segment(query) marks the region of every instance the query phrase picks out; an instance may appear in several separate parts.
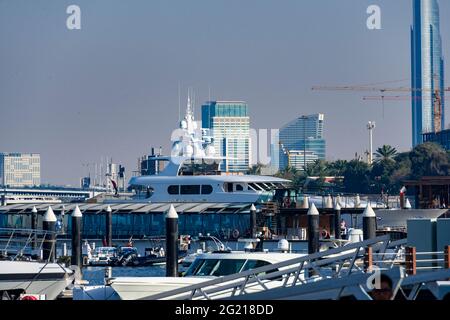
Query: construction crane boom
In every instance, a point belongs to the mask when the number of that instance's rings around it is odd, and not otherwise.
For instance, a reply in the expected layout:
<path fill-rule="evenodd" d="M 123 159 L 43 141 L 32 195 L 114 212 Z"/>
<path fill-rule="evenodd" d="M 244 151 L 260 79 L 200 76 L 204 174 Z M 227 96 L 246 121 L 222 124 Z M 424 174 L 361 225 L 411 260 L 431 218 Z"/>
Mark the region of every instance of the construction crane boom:
<path fill-rule="evenodd" d="M 367 96 L 362 99 L 366 101 L 375 100 L 381 100 L 383 104 L 383 118 L 384 116 L 384 102 L 387 101 L 409 100 L 416 99 L 433 99 L 433 117 L 434 131 L 436 132 L 441 131 L 442 125 L 442 103 L 441 90 L 439 89 L 420 88 L 400 87 L 395 87 L 391 88 L 367 85 L 357 85 L 353 86 L 313 86 L 312 91 L 347 91 L 370 92 L 379 92 L 381 96 Z M 417 97 L 395 96 L 386 96 L 385 93 L 393 93 L 396 92 L 409 92 L 413 93 L 418 92 L 432 92 L 432 97 L 425 97 L 421 96 Z M 434 76 L 435 84 L 435 88 L 440 88 L 440 79 L 436 76 Z M 445 87 L 442 92 L 450 92 L 450 87 Z"/>

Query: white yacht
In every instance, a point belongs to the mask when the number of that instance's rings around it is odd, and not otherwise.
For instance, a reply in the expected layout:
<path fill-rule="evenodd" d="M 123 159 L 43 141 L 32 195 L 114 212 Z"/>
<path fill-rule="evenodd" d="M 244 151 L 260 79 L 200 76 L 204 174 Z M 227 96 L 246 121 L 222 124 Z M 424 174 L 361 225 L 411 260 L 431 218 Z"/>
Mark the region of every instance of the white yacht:
<path fill-rule="evenodd" d="M 72 284 L 75 278 L 74 271 L 58 263 L 51 262 L 42 260 L 43 243 L 45 239 L 44 235 L 49 231 L 25 229 L 6 229 L 0 228 L 0 300 L 15 300 L 19 299 L 46 300 L 54 300 L 67 287 Z"/>
<path fill-rule="evenodd" d="M 291 181 L 275 177 L 255 175 L 235 174 L 220 171 L 221 164 L 224 160 L 229 161 L 234 159 L 218 157 L 209 137 L 205 137 L 194 120 L 189 97 L 185 118 L 180 123 L 180 127 L 172 135 L 177 139 L 173 144 L 170 157 L 158 157 L 158 161 L 163 161 L 167 163 L 165 169 L 157 175 L 133 177 L 129 182 L 130 188 L 135 191 L 138 199 L 153 202 L 198 202 L 221 203 L 253 203 L 273 194 L 274 189 L 283 187 Z"/>
<path fill-rule="evenodd" d="M 283 179 L 269 176 L 245 175 L 229 175 L 221 174 L 218 168 L 219 165 L 216 160 L 214 164 L 207 164 L 209 159 L 218 160 L 211 158 L 203 158 L 199 161 L 198 159 L 186 158 L 182 159 L 179 165 L 167 158 L 170 162 L 165 169 L 160 175 L 150 176 L 133 177 L 130 181 L 130 187 L 136 192 L 138 199 L 146 199 L 152 202 L 192 202 L 231 203 L 235 202 L 242 203 L 254 203 L 261 199 L 270 197 L 275 189 L 284 187 L 291 181 Z"/>
<path fill-rule="evenodd" d="M 26 295 L 31 296 L 37 299 L 53 300 L 57 298 L 60 293 L 74 281 L 74 272 L 71 270 L 57 263 L 50 263 L 34 261 L 14 261 L 0 260 L 0 299 L 20 299 L 20 296 Z"/>
<path fill-rule="evenodd" d="M 135 300 L 145 298 L 150 298 L 154 295 L 172 290 L 177 289 L 207 281 L 218 277 L 230 275 L 264 266 L 281 262 L 305 256 L 307 254 L 301 254 L 274 252 L 258 252 L 230 251 L 228 252 L 220 252 L 206 253 L 198 255 L 183 277 L 120 277 L 107 279 L 107 284 L 104 286 L 88 286 L 74 289 L 73 296 L 73 300 Z M 273 285 L 281 285 L 283 281 L 275 281 Z M 261 287 L 253 289 L 257 291 L 261 289 Z"/>

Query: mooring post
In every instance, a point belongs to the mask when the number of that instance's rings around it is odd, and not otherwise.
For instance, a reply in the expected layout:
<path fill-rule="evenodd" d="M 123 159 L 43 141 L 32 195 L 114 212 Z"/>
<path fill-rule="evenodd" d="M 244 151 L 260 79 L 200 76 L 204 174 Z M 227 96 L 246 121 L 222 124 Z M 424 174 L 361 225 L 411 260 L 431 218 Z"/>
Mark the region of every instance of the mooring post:
<path fill-rule="evenodd" d="M 372 271 L 373 263 L 373 248 L 370 246 L 369 246 L 365 248 L 364 263 L 365 270 L 366 272 L 370 272 Z"/>
<path fill-rule="evenodd" d="M 333 201 L 331 195 L 329 195 L 326 197 L 325 204 L 325 208 L 328 209 L 333 209 Z"/>
<path fill-rule="evenodd" d="M 368 204 L 363 214 L 363 236 L 364 240 L 368 240 L 371 239 L 376 238 L 376 215 L 374 211 L 370 205 Z"/>
<path fill-rule="evenodd" d="M 178 277 L 178 215 L 173 205 L 171 205 L 165 217 L 166 221 L 166 277 Z"/>
<path fill-rule="evenodd" d="M 72 246 L 71 265 L 77 266 L 81 271 L 82 263 L 82 252 L 81 248 L 82 244 L 81 236 L 82 230 L 82 214 L 77 204 L 72 213 Z"/>
<path fill-rule="evenodd" d="M 361 204 L 360 197 L 360 196 L 358 193 L 355 198 L 354 208 L 355 206 L 355 208 L 359 208 Z"/>
<path fill-rule="evenodd" d="M 38 212 L 35 206 L 33 206 L 31 213 L 31 229 L 34 231 L 33 234 L 32 248 L 34 251 L 37 247 L 37 236 L 36 231 L 38 227 Z"/>
<path fill-rule="evenodd" d="M 250 208 L 250 227 L 251 233 L 250 238 L 255 238 L 256 236 L 256 208 L 253 203 Z"/>
<path fill-rule="evenodd" d="M 336 197 L 335 201 L 337 205 L 338 204 L 340 206 L 342 206 L 341 202 L 342 200 L 341 201 L 341 196 L 338 194 Z"/>
<path fill-rule="evenodd" d="M 341 239 L 341 229 L 340 225 L 341 219 L 341 208 L 338 202 L 337 201 L 334 210 L 334 223 L 335 239 Z"/>
<path fill-rule="evenodd" d="M 309 197 L 305 196 L 304 195 L 303 201 L 301 207 L 301 208 L 306 209 L 310 208 L 309 207 Z"/>
<path fill-rule="evenodd" d="M 446 269 L 450 269 L 450 245 L 446 245 L 448 246 L 445 246 L 444 251 L 444 264 L 445 262 L 444 267 Z"/>
<path fill-rule="evenodd" d="M 45 261 L 54 262 L 56 257 L 56 233 L 55 235 L 56 227 L 56 223 L 57 219 L 50 205 L 49 206 L 43 219 L 43 231 L 45 231 L 44 239 L 43 244 L 43 260 Z"/>
<path fill-rule="evenodd" d="M 111 247 L 112 245 L 112 210 L 109 204 L 106 210 L 106 240 L 107 246 Z"/>
<path fill-rule="evenodd" d="M 311 254 L 318 252 L 319 252 L 319 245 L 320 247 L 319 240 L 320 233 L 319 230 L 319 217 L 320 219 L 319 213 L 314 203 L 312 203 L 309 209 L 307 214 L 308 222 L 308 253 Z"/>
<path fill-rule="evenodd" d="M 405 270 L 408 275 L 416 275 L 417 271 L 417 266 L 416 251 L 416 247 L 406 247 L 405 250 Z"/>

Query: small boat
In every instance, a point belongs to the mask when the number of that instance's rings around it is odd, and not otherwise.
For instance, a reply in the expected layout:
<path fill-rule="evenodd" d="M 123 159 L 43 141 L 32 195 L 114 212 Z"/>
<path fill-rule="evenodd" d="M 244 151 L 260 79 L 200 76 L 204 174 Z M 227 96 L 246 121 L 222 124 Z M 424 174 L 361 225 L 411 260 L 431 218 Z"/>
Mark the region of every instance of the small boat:
<path fill-rule="evenodd" d="M 48 235 L 49 231 L 25 229 L 0 229 L 0 300 L 16 300 L 20 299 L 39 300 L 54 300 L 69 286 L 74 282 L 75 276 L 74 271 L 58 263 L 43 261 L 41 257 L 44 235 Z M 56 237 L 57 233 L 53 236 Z"/>
<path fill-rule="evenodd" d="M 0 299 L 12 300 L 23 299 L 24 295 L 33 297 L 35 299 L 55 300 L 61 292 L 73 282 L 74 278 L 74 272 L 57 263 L 50 263 L 34 261 L 10 261 L 0 260 Z"/>
<path fill-rule="evenodd" d="M 90 257 L 88 260 L 88 264 L 92 266 L 109 266 L 113 264 L 113 262 L 117 260 L 118 253 L 118 249 L 115 247 L 97 247 L 94 251 L 94 252 Z"/>
<path fill-rule="evenodd" d="M 122 247 L 119 252 L 116 260 L 112 261 L 112 265 L 117 266 L 132 266 L 136 267 L 158 265 L 166 263 L 166 258 L 164 250 L 162 247 L 148 248 L 145 249 L 145 255 L 141 257 L 138 253 L 137 248 L 133 247 Z M 186 256 L 187 252 L 188 251 L 180 250 L 178 254 L 181 259 Z"/>

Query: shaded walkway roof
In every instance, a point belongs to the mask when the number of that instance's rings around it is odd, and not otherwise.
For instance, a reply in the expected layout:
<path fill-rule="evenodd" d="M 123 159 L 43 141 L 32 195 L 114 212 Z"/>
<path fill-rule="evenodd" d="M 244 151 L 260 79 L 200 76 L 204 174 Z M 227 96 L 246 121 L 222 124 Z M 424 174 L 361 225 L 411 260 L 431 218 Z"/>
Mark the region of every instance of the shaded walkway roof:
<path fill-rule="evenodd" d="M 62 203 L 60 204 L 52 204 L 51 206 L 55 213 L 60 214 L 64 205 L 66 215 L 70 214 L 74 209 L 78 205 L 82 213 L 99 214 L 105 213 L 108 206 L 110 206 L 113 213 L 165 213 L 169 208 L 171 204 L 169 203 L 110 203 L 96 204 L 82 203 Z M 218 213 L 222 212 L 231 213 L 249 213 L 251 203 L 200 203 L 172 203 L 178 213 Z M 44 213 L 50 204 L 13 204 L 15 205 L 0 206 L 0 214 L 10 214 L 31 213 L 34 206 L 39 213 Z"/>

